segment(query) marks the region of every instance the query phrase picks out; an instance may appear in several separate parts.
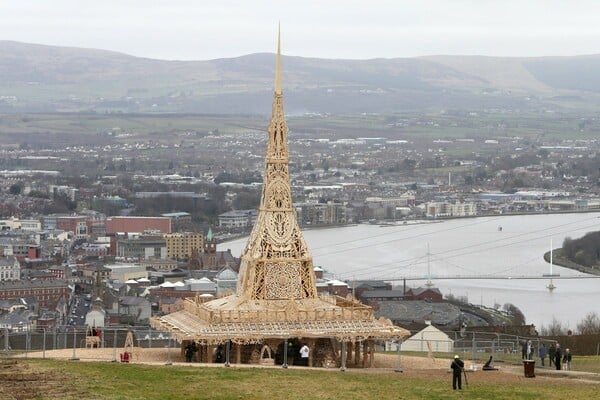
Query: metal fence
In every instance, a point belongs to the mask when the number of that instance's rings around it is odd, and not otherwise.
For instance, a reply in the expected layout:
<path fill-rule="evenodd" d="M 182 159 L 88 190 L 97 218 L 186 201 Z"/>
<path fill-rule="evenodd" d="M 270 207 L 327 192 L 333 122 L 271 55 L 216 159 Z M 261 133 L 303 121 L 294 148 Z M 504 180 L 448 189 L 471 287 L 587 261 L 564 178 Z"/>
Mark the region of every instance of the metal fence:
<path fill-rule="evenodd" d="M 87 339 L 90 335 L 90 330 L 79 326 L 63 326 L 50 329 L 38 329 L 29 331 L 15 332 L 7 330 L 0 330 L 0 357 L 18 357 L 53 358 L 58 357 L 50 350 L 63 350 L 59 358 L 65 358 L 65 350 L 70 350 L 69 359 L 91 359 L 117 361 L 124 348 L 128 333 L 133 332 L 133 346 L 140 348 L 148 348 L 163 349 L 162 356 L 167 363 L 182 358 L 180 343 L 173 339 L 168 332 L 160 331 L 146 327 L 109 327 L 99 328 L 99 339 L 96 348 L 109 349 L 102 352 L 88 351 Z M 475 362 L 485 362 L 491 354 L 496 362 L 511 362 L 521 357 L 523 343 L 531 339 L 535 358 L 539 358 L 538 351 L 542 343 L 548 348 L 554 341 L 537 337 L 520 336 L 497 333 L 467 331 L 469 332 L 445 332 L 452 343 L 448 350 L 447 341 L 433 339 L 422 339 L 422 348 L 425 353 L 430 352 L 439 353 L 448 352 L 461 354 L 464 359 L 469 359 Z M 378 350 L 397 351 L 395 343 L 391 347 L 382 343 Z M 407 351 L 400 345 L 400 351 Z"/>
<path fill-rule="evenodd" d="M 110 327 L 98 328 L 94 341 L 89 340 L 91 333 L 86 327 L 76 326 L 62 326 L 54 328 L 19 331 L 0 330 L 0 354 L 4 357 L 22 357 L 27 358 L 31 357 L 40 358 L 55 357 L 51 351 L 56 350 L 73 350 L 70 358 L 75 359 L 89 358 L 94 359 L 107 359 L 114 362 L 123 351 L 128 333 L 132 331 L 133 341 L 133 346 L 144 348 L 155 348 L 165 349 L 168 357 L 170 358 L 171 349 L 174 349 L 173 354 L 177 354 L 180 345 L 166 332 L 159 331 L 146 327 Z M 114 350 L 111 352 L 91 352 L 86 350 L 99 348 Z M 64 359 L 65 351 L 60 353 Z"/>
<path fill-rule="evenodd" d="M 401 352 L 424 353 L 452 354 L 460 354 L 463 359 L 472 361 L 476 363 L 482 363 L 488 360 L 492 355 L 494 362 L 514 362 L 522 358 L 523 345 L 531 340 L 533 353 L 532 358 L 539 359 L 539 349 L 542 344 L 548 349 L 556 341 L 538 337 L 512 335 L 500 333 L 466 331 L 468 332 L 452 331 L 444 333 L 449 337 L 445 338 L 440 335 L 425 336 L 421 339 L 411 337 L 411 343 L 400 343 Z M 388 342 L 380 349 L 386 351 L 397 351 L 398 342 Z"/>

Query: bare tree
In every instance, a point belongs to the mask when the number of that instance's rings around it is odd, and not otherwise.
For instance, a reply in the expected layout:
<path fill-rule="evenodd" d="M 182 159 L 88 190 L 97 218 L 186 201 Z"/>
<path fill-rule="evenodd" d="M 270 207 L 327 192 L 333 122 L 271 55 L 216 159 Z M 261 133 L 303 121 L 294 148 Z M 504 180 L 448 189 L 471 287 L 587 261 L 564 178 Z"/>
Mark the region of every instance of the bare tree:
<path fill-rule="evenodd" d="M 542 325 L 540 329 L 541 335 L 544 336 L 557 336 L 566 335 L 567 331 L 567 329 L 563 326 L 561 322 L 559 321 L 554 317 L 553 317 L 552 321 L 549 326 Z"/>
<path fill-rule="evenodd" d="M 584 318 L 581 322 L 577 324 L 577 329 L 578 333 L 583 335 L 588 334 L 596 334 L 600 333 L 600 318 L 596 312 L 589 312 Z"/>

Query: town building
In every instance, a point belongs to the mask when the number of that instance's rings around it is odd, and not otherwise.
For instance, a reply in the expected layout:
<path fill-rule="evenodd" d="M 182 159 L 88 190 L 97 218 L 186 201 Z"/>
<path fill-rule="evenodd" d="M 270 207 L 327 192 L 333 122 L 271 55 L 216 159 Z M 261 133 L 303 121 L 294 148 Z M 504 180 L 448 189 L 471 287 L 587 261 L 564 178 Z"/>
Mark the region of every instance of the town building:
<path fill-rule="evenodd" d="M 175 212 L 171 213 L 167 213 L 161 214 L 162 217 L 171 218 L 172 231 L 177 232 L 185 231 L 189 231 L 192 227 L 192 217 L 190 213 L 184 212 Z"/>
<path fill-rule="evenodd" d="M 256 210 L 234 210 L 223 213 L 218 216 L 219 227 L 227 229 L 232 229 L 247 228 L 253 226 L 256 220 L 257 214 Z"/>
<path fill-rule="evenodd" d="M 210 227 L 205 239 L 202 252 L 198 254 L 197 263 L 196 265 L 196 260 L 192 260 L 192 265 L 194 269 L 214 271 L 220 270 L 224 268 L 231 268 L 237 270 L 239 263 L 239 259 L 233 256 L 230 249 L 223 251 L 217 250 L 217 238 L 212 234 L 212 230 Z"/>
<path fill-rule="evenodd" d="M 85 216 L 60 216 L 56 218 L 56 229 L 57 229 L 69 232 L 73 232 L 75 240 L 86 240 L 88 237 L 88 225 L 87 220 L 89 219 Z"/>
<path fill-rule="evenodd" d="M 121 282 L 125 282 L 132 279 L 145 278 L 149 277 L 145 267 L 140 265 L 134 264 L 108 264 L 104 266 L 110 272 L 109 279 Z"/>
<path fill-rule="evenodd" d="M 0 220 L 0 231 L 11 230 L 20 230 L 34 232 L 39 232 L 42 226 L 40 220 L 34 219 L 21 219 L 13 217 L 5 220 Z"/>
<path fill-rule="evenodd" d="M 13 281 L 20 280 L 21 268 L 19 262 L 15 256 L 4 256 L 0 258 L 0 281 Z"/>
<path fill-rule="evenodd" d="M 183 232 L 179 233 L 164 234 L 163 236 L 166 246 L 166 254 L 167 258 L 186 260 L 190 259 L 203 249 L 204 245 L 203 235 L 201 233 L 187 232 Z"/>
<path fill-rule="evenodd" d="M 166 240 L 162 236 L 146 235 L 129 235 L 125 237 L 120 237 L 116 239 L 116 256 L 124 260 L 158 259 L 162 259 L 167 258 L 167 247 Z"/>
<path fill-rule="evenodd" d="M 25 280 L 0 282 L 0 300 L 15 299 L 29 297 L 34 297 L 36 298 L 40 308 L 50 309 L 54 309 L 61 299 L 68 299 L 71 291 L 66 280 Z"/>
<path fill-rule="evenodd" d="M 477 211 L 476 204 L 471 202 L 467 203 L 463 203 L 459 202 L 455 203 L 443 202 L 431 202 L 426 204 L 425 208 L 426 212 L 426 216 L 429 218 L 450 217 L 462 217 L 477 216 Z"/>
<path fill-rule="evenodd" d="M 298 222 L 302 225 L 311 226 L 334 225 L 346 223 L 346 210 L 344 204 L 330 201 L 326 203 L 302 203 L 294 204 L 296 210 Z"/>
<path fill-rule="evenodd" d="M 163 217 L 122 217 L 115 216 L 106 218 L 106 235 L 114 235 L 118 233 L 140 233 L 149 232 L 161 234 L 167 234 L 172 233 L 171 222 L 171 218 Z"/>

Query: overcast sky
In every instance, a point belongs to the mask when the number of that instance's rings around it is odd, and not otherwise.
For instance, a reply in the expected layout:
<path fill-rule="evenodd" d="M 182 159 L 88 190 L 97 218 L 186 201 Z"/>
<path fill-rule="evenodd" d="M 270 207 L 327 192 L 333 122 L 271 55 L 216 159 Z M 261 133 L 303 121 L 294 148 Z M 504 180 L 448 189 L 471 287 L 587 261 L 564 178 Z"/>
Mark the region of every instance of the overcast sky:
<path fill-rule="evenodd" d="M 567 1 L 551 0 L 309 0 L 302 1 L 227 0 L 0 0 L 0 39 L 54 45 L 106 49 L 144 57 L 166 59 L 199 60 L 238 56 L 258 52 L 274 52 L 278 20 L 282 27 L 282 50 L 284 54 L 311 57 L 363 59 L 381 57 L 387 58 L 439 54 L 475 54 L 497 56 L 530 56 L 591 54 L 600 53 L 600 1 L 576 0 Z"/>

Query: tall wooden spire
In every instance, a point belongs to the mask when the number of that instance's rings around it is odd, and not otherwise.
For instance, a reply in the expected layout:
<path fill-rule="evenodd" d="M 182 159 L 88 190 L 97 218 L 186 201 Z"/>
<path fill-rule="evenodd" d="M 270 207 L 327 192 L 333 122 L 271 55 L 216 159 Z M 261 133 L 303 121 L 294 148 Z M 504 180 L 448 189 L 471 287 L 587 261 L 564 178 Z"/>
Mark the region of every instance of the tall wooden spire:
<path fill-rule="evenodd" d="M 261 200 L 258 216 L 246 247 L 242 256 L 238 289 L 238 295 L 247 299 L 262 300 L 317 298 L 317 294 L 311 256 L 297 222 L 292 200 L 288 167 L 287 125 L 285 120 L 281 84 L 281 58 L 280 35 L 278 35 L 278 46 L 276 59 L 275 86 L 271 120 L 268 129 L 268 140 Z"/>
<path fill-rule="evenodd" d="M 202 345 L 224 344 L 232 341 L 239 346 L 278 342 L 293 337 L 318 339 L 326 337 L 328 343 L 334 338 L 341 342 L 356 342 L 380 338 L 408 337 L 411 332 L 394 326 L 389 320 L 375 320 L 373 309 L 349 297 L 345 298 L 329 295 L 317 296 L 312 259 L 297 222 L 292 200 L 288 167 L 287 125 L 284 116 L 281 76 L 281 59 L 280 42 L 278 36 L 274 95 L 271 120 L 268 127 L 268 139 L 261 201 L 257 219 L 242 255 L 237 289 L 237 293 L 206 302 L 199 296 L 184 300 L 184 309 L 164 316 L 151 319 L 151 325 L 167 330 L 182 341 L 194 340 Z M 238 361 L 246 362 L 239 351 Z M 342 368 L 346 368 L 342 357 Z"/>
<path fill-rule="evenodd" d="M 281 79 L 281 57 L 280 34 L 280 27 L 279 25 L 278 32 L 277 53 L 276 57 L 276 61 L 275 84 L 275 94 L 279 94 L 280 95 L 282 94 Z"/>

